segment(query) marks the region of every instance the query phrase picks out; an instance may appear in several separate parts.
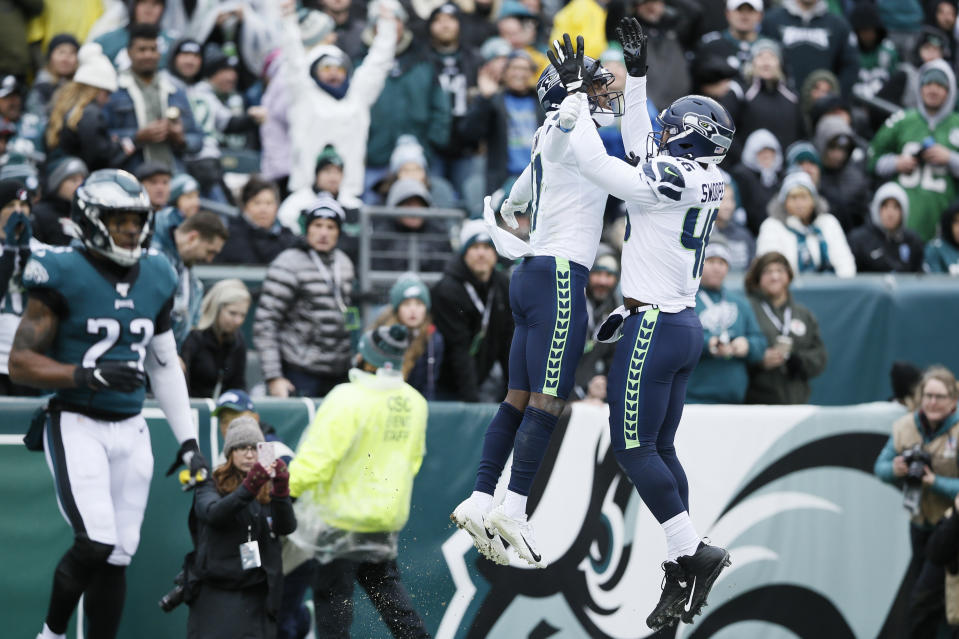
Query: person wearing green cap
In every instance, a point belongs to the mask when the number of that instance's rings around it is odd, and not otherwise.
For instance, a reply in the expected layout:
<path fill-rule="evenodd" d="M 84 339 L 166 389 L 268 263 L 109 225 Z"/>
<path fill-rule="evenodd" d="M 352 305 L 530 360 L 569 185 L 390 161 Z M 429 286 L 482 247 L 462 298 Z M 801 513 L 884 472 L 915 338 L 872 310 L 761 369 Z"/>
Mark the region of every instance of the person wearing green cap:
<path fill-rule="evenodd" d="M 881 181 L 896 180 L 905 190 L 909 199 L 908 227 L 917 232 L 925 242 L 935 237 L 941 214 L 956 198 L 959 172 L 959 114 L 954 112 L 956 100 L 956 79 L 950 64 L 944 60 L 938 59 L 925 63 L 919 70 L 918 102 L 916 107 L 891 115 L 869 144 L 868 167 Z"/>
<path fill-rule="evenodd" d="M 415 273 L 409 272 L 403 274 L 392 286 L 389 293 L 390 304 L 374 322 L 373 327 L 396 324 L 402 324 L 410 333 L 411 343 L 404 356 L 402 370 L 405 380 L 429 400 L 436 400 L 436 386 L 443 359 L 445 343 L 442 335 L 433 323 L 430 313 L 431 298 L 428 287 Z"/>
<path fill-rule="evenodd" d="M 290 494 L 297 499 L 295 510 L 299 528 L 289 539 L 304 555 L 315 556 L 321 565 L 311 582 L 318 636 L 349 637 L 353 607 L 352 594 L 355 581 L 362 585 L 393 636 L 414 639 L 429 637 L 401 580 L 397 563 L 398 535 L 408 521 L 414 479 L 421 466 L 425 451 L 428 405 L 423 396 L 402 379 L 402 365 L 410 344 L 408 330 L 397 324 L 372 329 L 362 336 L 347 383 L 337 385 L 326 397 L 303 436 L 290 467 Z M 294 600 L 301 601 L 307 584 L 298 584 L 300 591 Z"/>

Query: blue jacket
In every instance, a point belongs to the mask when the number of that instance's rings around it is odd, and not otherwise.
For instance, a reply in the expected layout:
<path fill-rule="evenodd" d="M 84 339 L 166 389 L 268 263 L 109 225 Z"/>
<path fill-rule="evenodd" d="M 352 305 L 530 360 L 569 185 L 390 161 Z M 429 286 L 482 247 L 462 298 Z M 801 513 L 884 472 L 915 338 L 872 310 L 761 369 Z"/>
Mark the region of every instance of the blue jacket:
<path fill-rule="evenodd" d="M 697 296 L 696 311 L 703 326 L 704 344 L 701 359 L 689 380 L 687 391 L 687 401 L 694 403 L 720 403 L 739 404 L 743 402 L 749 383 L 749 365 L 762 360 L 767 344 L 767 340 L 748 301 L 739 295 L 730 293 L 723 287 L 719 292 L 701 289 Z M 730 340 L 744 336 L 750 344 L 746 358 L 714 358 L 707 347 L 712 336 L 720 337 L 725 330 Z M 713 303 L 709 307 L 703 300 L 703 295 Z"/>
<path fill-rule="evenodd" d="M 173 233 L 185 218 L 183 213 L 174 207 L 168 207 L 156 213 L 155 230 L 151 247 L 167 258 L 179 278 L 172 311 L 172 327 L 178 348 L 182 346 L 184 341 L 199 320 L 204 288 L 201 281 L 192 268 L 185 265 L 178 252 Z"/>
<path fill-rule="evenodd" d="M 434 325 L 430 325 L 428 329 L 431 333 L 427 346 L 427 350 L 419 357 L 409 374 L 407 382 L 423 395 L 428 400 L 436 400 L 436 385 L 440 369 L 442 365 L 445 344 L 442 334 L 436 329 Z"/>
<path fill-rule="evenodd" d="M 147 124 L 141 93 L 131 73 L 121 73 L 118 78 L 118 90 L 112 94 L 103 111 L 110 134 L 120 139 L 127 138 L 133 140 L 138 130 Z M 178 107 L 184 127 L 185 143 L 183 147 L 172 149 L 176 163 L 175 172 L 184 172 L 183 160 L 185 156 L 199 153 L 203 143 L 203 131 L 196 125 L 186 93 L 176 87 L 166 72 L 159 71 L 153 80 L 160 83 L 161 100 L 169 107 Z M 121 167 L 133 173 L 144 160 L 143 150 L 138 148 Z"/>

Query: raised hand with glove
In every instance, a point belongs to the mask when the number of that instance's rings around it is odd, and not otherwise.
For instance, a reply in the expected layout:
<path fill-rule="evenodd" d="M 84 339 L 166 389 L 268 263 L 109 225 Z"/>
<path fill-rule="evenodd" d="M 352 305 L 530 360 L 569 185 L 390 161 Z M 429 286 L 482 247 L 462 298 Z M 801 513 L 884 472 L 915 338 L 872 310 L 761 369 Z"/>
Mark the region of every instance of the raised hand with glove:
<path fill-rule="evenodd" d="M 9 217 L 4 225 L 3 231 L 4 235 L 3 242 L 4 248 L 17 249 L 25 248 L 29 246 L 29 241 L 32 234 L 32 228 L 30 220 L 27 214 L 19 210 L 15 210 Z"/>
<path fill-rule="evenodd" d="M 290 475 L 288 467 L 282 459 L 277 459 L 273 465 L 274 472 L 272 489 L 271 490 L 271 496 L 277 498 L 290 497 L 289 485 Z"/>
<path fill-rule="evenodd" d="M 547 56 L 550 63 L 556 70 L 562 84 L 569 94 L 588 91 L 592 83 L 592 77 L 585 67 L 584 57 L 585 51 L 583 36 L 577 36 L 575 51 L 569 35 L 564 33 L 563 36 L 564 42 L 554 41 L 553 46 L 555 50 L 547 50 Z"/>
<path fill-rule="evenodd" d="M 643 32 L 641 25 L 635 17 L 624 17 L 616 29 L 623 51 L 624 60 L 628 75 L 635 77 L 645 77 L 647 70 L 647 64 L 648 38 Z"/>
<path fill-rule="evenodd" d="M 587 99 L 585 93 L 575 93 L 567 96 L 562 102 L 558 111 L 558 123 L 560 130 L 567 133 L 574 128 L 584 103 Z"/>
<path fill-rule="evenodd" d="M 77 388 L 87 388 L 95 391 L 110 390 L 126 393 L 134 392 L 145 384 L 145 375 L 143 371 L 138 369 L 133 361 L 122 361 L 108 360 L 96 363 L 93 367 L 77 366 L 74 371 L 74 381 Z"/>
<path fill-rule="evenodd" d="M 247 474 L 242 484 L 252 495 L 257 495 L 264 484 L 271 479 L 268 470 L 262 466 L 259 462 L 256 462 Z M 287 474 L 287 482 L 288 480 L 288 472 Z"/>

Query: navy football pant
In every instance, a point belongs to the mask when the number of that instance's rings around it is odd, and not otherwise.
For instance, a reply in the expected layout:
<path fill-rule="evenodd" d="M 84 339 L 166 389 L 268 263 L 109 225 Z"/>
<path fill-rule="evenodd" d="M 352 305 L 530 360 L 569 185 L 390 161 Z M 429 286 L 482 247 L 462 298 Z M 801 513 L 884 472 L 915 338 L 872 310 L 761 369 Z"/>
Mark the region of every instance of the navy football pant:
<path fill-rule="evenodd" d="M 624 323 L 624 334 L 618 343 L 609 375 L 607 395 L 610 411 L 610 433 L 613 448 L 619 463 L 632 481 L 644 502 L 660 523 L 688 509 L 688 485 L 685 473 L 675 451 L 674 438 L 682 415 L 688 379 L 700 357 L 703 346 L 703 330 L 694 309 L 688 308 L 678 313 L 666 313 L 653 309 L 629 316 Z"/>

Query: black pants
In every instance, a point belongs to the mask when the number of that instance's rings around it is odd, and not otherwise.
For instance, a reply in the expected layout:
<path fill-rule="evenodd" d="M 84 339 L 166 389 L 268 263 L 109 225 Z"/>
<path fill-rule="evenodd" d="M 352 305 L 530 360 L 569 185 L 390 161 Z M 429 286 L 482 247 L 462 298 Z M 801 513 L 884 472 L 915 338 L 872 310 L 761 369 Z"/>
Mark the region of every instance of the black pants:
<path fill-rule="evenodd" d="M 429 638 L 422 621 L 412 604 L 410 597 L 402 583 L 395 560 L 373 563 L 362 563 L 346 560 L 335 560 L 329 564 L 320 565 L 316 571 L 313 587 L 317 635 L 326 639 L 349 639 L 354 607 L 353 600 L 354 582 L 358 582 L 364 589 L 391 632 L 396 639 L 416 639 Z"/>
<path fill-rule="evenodd" d="M 909 569 L 911 576 L 916 576 L 910 592 L 909 597 L 907 626 L 909 639 L 927 639 L 936 636 L 941 626 L 945 626 L 945 595 L 944 584 L 945 574 L 943 566 L 936 565 L 926 560 L 925 549 L 933 530 L 910 525 L 910 536 L 913 554 Z"/>

